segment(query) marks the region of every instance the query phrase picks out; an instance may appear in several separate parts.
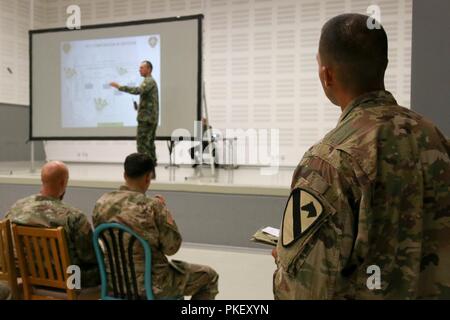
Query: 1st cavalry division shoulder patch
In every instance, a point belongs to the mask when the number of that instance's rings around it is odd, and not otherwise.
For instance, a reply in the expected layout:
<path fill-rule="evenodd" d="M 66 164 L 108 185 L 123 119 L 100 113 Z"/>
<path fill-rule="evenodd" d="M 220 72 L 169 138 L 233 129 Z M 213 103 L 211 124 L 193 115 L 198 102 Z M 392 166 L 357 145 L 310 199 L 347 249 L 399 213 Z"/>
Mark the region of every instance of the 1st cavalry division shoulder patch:
<path fill-rule="evenodd" d="M 297 188 L 292 191 L 284 212 L 282 224 L 282 245 L 286 247 L 295 242 L 312 224 L 321 214 L 323 211 L 323 205 L 319 199 L 309 191 L 299 188 Z"/>

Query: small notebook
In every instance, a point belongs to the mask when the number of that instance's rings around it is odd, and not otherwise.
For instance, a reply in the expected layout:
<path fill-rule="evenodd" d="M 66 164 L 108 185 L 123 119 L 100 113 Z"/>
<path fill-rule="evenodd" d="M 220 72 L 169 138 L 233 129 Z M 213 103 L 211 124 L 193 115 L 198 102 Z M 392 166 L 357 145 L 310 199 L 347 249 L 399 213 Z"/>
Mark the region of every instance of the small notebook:
<path fill-rule="evenodd" d="M 257 230 L 256 233 L 252 236 L 251 240 L 253 241 L 271 245 L 276 246 L 278 241 L 279 233 L 279 229 L 278 229 L 271 227 L 267 227 Z"/>

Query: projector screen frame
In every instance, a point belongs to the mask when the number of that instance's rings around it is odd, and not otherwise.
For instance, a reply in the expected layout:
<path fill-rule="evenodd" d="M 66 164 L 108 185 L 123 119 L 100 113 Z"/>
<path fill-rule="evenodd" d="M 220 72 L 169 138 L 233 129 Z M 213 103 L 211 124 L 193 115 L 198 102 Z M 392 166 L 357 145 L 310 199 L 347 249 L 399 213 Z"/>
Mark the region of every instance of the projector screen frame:
<path fill-rule="evenodd" d="M 50 137 L 33 135 L 33 128 L 32 77 L 33 64 L 32 61 L 32 40 L 34 34 L 69 31 L 74 32 L 81 31 L 87 29 L 94 29 L 127 26 L 146 24 L 162 23 L 178 21 L 193 20 L 197 20 L 198 45 L 197 68 L 197 111 L 196 120 L 201 122 L 202 106 L 202 79 L 203 71 L 202 67 L 203 57 L 203 24 L 204 14 L 197 14 L 195 15 L 170 17 L 164 18 L 119 22 L 81 26 L 81 29 L 76 29 L 72 30 L 63 27 L 57 28 L 53 28 L 29 30 L 29 141 L 56 141 L 83 140 L 87 141 L 92 140 L 136 140 L 136 136 L 66 136 L 62 137 L 54 136 Z M 156 136 L 155 140 L 169 141 L 173 138 L 169 136 Z M 178 140 L 193 141 L 197 138 L 192 135 L 188 137 L 177 137 Z"/>

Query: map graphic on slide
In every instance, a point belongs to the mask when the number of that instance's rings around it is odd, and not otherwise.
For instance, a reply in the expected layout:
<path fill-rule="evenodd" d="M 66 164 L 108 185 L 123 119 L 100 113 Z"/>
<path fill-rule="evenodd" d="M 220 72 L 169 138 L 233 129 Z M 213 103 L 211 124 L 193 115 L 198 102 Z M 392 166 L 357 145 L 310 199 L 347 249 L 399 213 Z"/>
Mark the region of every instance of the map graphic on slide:
<path fill-rule="evenodd" d="M 133 101 L 139 102 L 139 95 L 131 95 L 117 90 L 108 84 L 113 81 L 121 85 L 134 86 L 139 86 L 143 79 L 139 73 L 139 65 L 144 60 L 152 61 L 153 67 L 152 75 L 160 89 L 160 54 L 161 48 L 159 34 L 142 36 L 75 41 L 61 43 L 61 104 L 62 128 L 122 127 L 132 127 L 137 125 L 136 117 L 137 113 L 133 106 Z"/>

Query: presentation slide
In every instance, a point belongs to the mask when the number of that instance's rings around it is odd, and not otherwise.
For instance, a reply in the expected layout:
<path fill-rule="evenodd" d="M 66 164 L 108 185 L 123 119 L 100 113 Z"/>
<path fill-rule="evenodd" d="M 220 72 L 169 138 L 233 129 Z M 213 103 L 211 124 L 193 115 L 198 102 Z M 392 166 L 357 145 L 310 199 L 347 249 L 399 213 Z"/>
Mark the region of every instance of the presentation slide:
<path fill-rule="evenodd" d="M 132 101 L 138 102 L 139 97 L 124 93 L 110 86 L 110 82 L 114 81 L 127 86 L 139 86 L 143 79 L 139 75 L 138 69 L 140 61 L 149 60 L 154 66 L 152 75 L 159 87 L 160 81 L 160 35 L 156 34 L 145 36 L 77 41 L 65 42 L 61 43 L 61 88 L 62 128 L 123 127 L 136 127 L 136 112 Z"/>
<path fill-rule="evenodd" d="M 155 20 L 137 21 L 104 25 L 84 26 L 79 30 L 70 30 L 63 28 L 30 31 L 30 59 L 31 98 L 30 107 L 31 131 L 30 138 L 34 140 L 119 139 L 136 139 L 137 113 L 134 103 L 139 104 L 140 96 L 127 93 L 110 86 L 111 81 L 121 85 L 139 87 L 144 79 L 140 74 L 139 67 L 143 61 L 148 60 L 153 64 L 152 76 L 158 86 L 159 100 L 159 115 L 156 139 L 169 140 L 174 132 L 184 132 L 184 136 L 193 138 L 195 124 L 200 118 L 201 88 L 201 30 L 203 15 L 185 17 L 178 17 Z"/>

